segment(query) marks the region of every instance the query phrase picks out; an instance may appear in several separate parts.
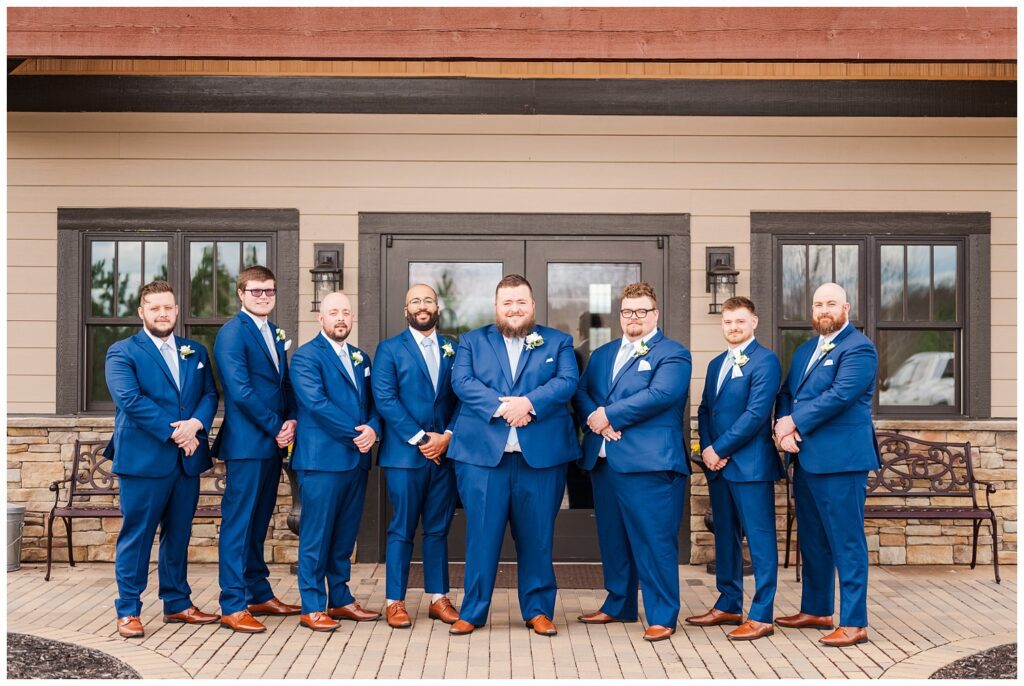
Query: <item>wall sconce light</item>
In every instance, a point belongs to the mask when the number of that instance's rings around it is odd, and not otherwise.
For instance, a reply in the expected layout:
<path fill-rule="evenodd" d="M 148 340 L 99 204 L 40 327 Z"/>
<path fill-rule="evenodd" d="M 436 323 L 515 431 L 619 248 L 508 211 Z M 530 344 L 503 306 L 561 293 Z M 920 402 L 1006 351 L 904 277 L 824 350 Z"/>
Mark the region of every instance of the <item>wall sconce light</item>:
<path fill-rule="evenodd" d="M 312 278 L 314 298 L 312 304 L 312 311 L 317 313 L 323 299 L 330 293 L 341 290 L 343 286 L 342 271 L 343 244 L 326 244 L 316 243 L 314 247 L 314 266 L 310 271 Z"/>
<path fill-rule="evenodd" d="M 734 266 L 734 247 L 707 247 L 706 291 L 711 293 L 712 299 L 709 309 L 709 314 L 720 314 L 722 305 L 727 299 L 735 296 L 739 273 Z"/>

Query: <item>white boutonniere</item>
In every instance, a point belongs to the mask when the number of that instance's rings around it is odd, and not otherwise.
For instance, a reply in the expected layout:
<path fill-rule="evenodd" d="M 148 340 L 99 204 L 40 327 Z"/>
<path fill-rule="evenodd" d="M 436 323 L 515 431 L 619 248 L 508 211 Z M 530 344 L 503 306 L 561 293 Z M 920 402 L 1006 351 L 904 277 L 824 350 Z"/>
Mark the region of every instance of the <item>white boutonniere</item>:
<path fill-rule="evenodd" d="M 822 357 L 823 357 L 833 350 L 837 346 L 831 340 L 823 345 L 821 349 L 821 353 Z"/>
<path fill-rule="evenodd" d="M 739 352 L 734 358 L 735 365 L 738 367 L 742 367 L 749 362 L 749 357 L 744 354 L 743 352 Z"/>
<path fill-rule="evenodd" d="M 350 358 L 354 365 L 358 366 L 363 363 L 363 357 L 360 351 L 355 350 L 350 354 Z"/>
<path fill-rule="evenodd" d="M 178 351 L 182 360 L 184 360 L 196 352 L 188 345 L 183 345 L 179 347 Z"/>
<path fill-rule="evenodd" d="M 446 342 L 441 347 L 443 354 L 445 358 L 451 357 L 455 355 L 455 351 L 454 348 L 450 342 Z"/>
<path fill-rule="evenodd" d="M 525 346 L 527 350 L 532 350 L 544 344 L 544 338 L 536 332 L 528 334 L 525 340 Z"/>
<path fill-rule="evenodd" d="M 651 351 L 646 341 L 641 341 L 634 353 L 634 357 L 641 357 L 646 355 Z"/>
<path fill-rule="evenodd" d="M 285 330 L 281 328 L 277 328 L 275 332 L 276 340 L 279 341 L 284 341 L 286 338 L 286 334 Z"/>

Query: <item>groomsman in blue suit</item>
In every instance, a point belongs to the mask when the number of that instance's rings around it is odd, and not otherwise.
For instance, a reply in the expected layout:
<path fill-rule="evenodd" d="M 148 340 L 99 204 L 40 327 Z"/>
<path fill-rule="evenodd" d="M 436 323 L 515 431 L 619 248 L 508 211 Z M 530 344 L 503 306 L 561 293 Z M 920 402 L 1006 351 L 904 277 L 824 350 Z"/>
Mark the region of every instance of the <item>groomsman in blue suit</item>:
<path fill-rule="evenodd" d="M 294 401 L 287 369 L 285 332 L 268 319 L 276 304 L 276 278 L 271 270 L 260 265 L 243 269 L 237 279 L 237 295 L 242 306 L 237 316 L 223 325 L 216 337 L 214 352 L 225 398 L 223 423 L 213 447 L 214 454 L 224 460 L 227 475 L 219 540 L 219 575 L 222 624 L 238 632 L 253 633 L 266 631 L 265 626 L 253 616 L 299 614 L 299 606 L 285 604 L 276 597 L 268 581 L 269 571 L 264 558 L 264 543 L 275 506 L 283 459 L 288 445 L 294 440 L 296 425 Z"/>
<path fill-rule="evenodd" d="M 199 475 L 211 466 L 208 433 L 219 403 L 207 350 L 197 342 L 173 336 L 179 310 L 170 284 L 156 280 L 141 287 L 138 313 L 143 323 L 142 331 L 109 347 L 105 365 L 106 381 L 116 407 L 114 431 L 106 452 L 113 460 L 113 472 L 119 476 L 120 508 L 123 518 L 116 545 L 115 573 L 119 596 L 115 603 L 118 634 L 127 638 L 143 636 L 141 595 L 146 588 L 150 553 L 155 533 L 160 528 L 158 565 L 159 596 L 163 602 L 164 623 L 206 624 L 218 621 L 218 615 L 203 613 L 192 604 L 187 577 L 188 545 L 199 494 Z"/>
<path fill-rule="evenodd" d="M 680 606 L 678 538 L 687 477 L 690 473 L 684 430 L 686 405 L 692 365 L 688 349 L 659 331 L 656 293 L 649 283 L 628 284 L 621 295 L 620 318 L 624 338 L 607 343 L 592 353 L 574 398 L 576 415 L 584 430 L 582 467 L 591 472 L 597 530 L 607 597 L 600 610 L 577 617 L 584 624 L 638 621 L 638 588 L 642 590 L 648 627 L 642 637 L 648 641 L 666 640 L 675 632 Z"/>
<path fill-rule="evenodd" d="M 371 466 L 370 451 L 380 432 L 380 418 L 374 407 L 370 384 L 371 371 L 369 355 L 345 342 L 352 329 L 353 317 L 349 298 L 341 293 L 332 293 L 323 299 L 318 317 L 322 331 L 296 351 L 292 359 L 291 378 L 298 407 L 298 428 L 292 467 L 298 476 L 302 503 L 298 557 L 298 582 L 302 606 L 300 623 L 315 631 L 332 631 L 339 626 L 337 619 L 368 621 L 379 619 L 380 613 L 362 609 L 348 588 L 351 569 L 350 561 L 363 512 L 368 471 Z"/>
<path fill-rule="evenodd" d="M 845 291 L 834 282 L 819 287 L 813 295 L 812 326 L 818 335 L 797 348 L 777 401 L 775 433 L 780 445 L 794 462 L 794 496 L 801 554 L 805 564 L 800 613 L 775 619 L 780 626 L 795 628 L 833 628 L 835 575 L 839 576 L 841 607 L 839 627 L 819 640 L 825 645 L 844 647 L 867 641 L 868 554 L 863 520 L 868 471 L 880 468 L 880 458 L 872 421 L 872 404 L 877 374 L 878 357 L 874 344 L 847 321 L 850 308 Z"/>
<path fill-rule="evenodd" d="M 568 406 L 580 378 L 570 335 L 535 323 L 535 303 L 530 283 L 520 275 L 506 275 L 496 287 L 495 304 L 496 323 L 462 335 L 452 374 L 452 384 L 461 401 L 448 454 L 455 464 L 458 491 L 467 515 L 465 593 L 458 619 L 448 633 L 462 636 L 485 624 L 495 583 L 504 531 L 509 522 L 517 553 L 519 606 L 527 626 L 545 637 L 558 633 L 552 620 L 557 587 L 552 560 L 554 522 L 564 495 L 567 464 L 580 456 L 580 449 Z"/>
<path fill-rule="evenodd" d="M 731 640 L 752 640 L 773 634 L 773 609 L 777 583 L 778 560 L 773 483 L 783 477 L 782 465 L 772 439 L 772 412 L 781 381 L 781 367 L 776 355 L 755 340 L 754 335 L 758 320 L 753 302 L 746 297 L 732 297 L 722 304 L 722 328 L 728 347 L 726 351 L 712 359 L 708 367 L 698 418 L 700 443 L 710 494 L 714 526 L 716 561 L 716 583 L 720 596 L 712 609 L 705 614 L 686 618 L 687 623 L 702 626 L 736 624 L 741 626 L 728 634 Z M 743 597 L 743 562 L 741 540 L 745 532 L 750 547 L 756 586 L 747 621 L 742 623 Z"/>
<path fill-rule="evenodd" d="M 432 596 L 428 616 L 452 624 L 459 618 L 447 595 L 449 587 L 447 538 L 456 504 L 455 476 L 451 461 L 444 458 L 451 439 L 450 428 L 458 401 L 451 386 L 451 370 L 457 343 L 438 334 L 436 328 L 440 313 L 436 292 L 430 286 L 418 284 L 410 288 L 405 297 L 405 315 L 410 328 L 380 343 L 376 351 L 372 384 L 374 403 L 383 420 L 384 433 L 377 461 L 383 469 L 393 514 L 387 533 L 386 558 L 386 621 L 394 628 L 408 628 L 413 624 L 404 604 L 416 528 L 422 520 L 424 591 Z"/>

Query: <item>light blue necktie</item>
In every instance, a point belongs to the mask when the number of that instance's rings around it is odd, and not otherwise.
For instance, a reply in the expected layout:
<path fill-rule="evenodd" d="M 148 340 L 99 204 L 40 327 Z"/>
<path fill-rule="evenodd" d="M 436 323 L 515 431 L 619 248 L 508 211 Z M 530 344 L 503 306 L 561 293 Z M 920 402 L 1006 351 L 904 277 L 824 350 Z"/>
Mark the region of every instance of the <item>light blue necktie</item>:
<path fill-rule="evenodd" d="M 727 376 L 728 371 L 733 367 L 734 361 L 734 357 L 730 351 L 726 353 L 726 358 L 723 360 L 717 382 L 716 393 L 720 392 L 722 386 Z"/>
<path fill-rule="evenodd" d="M 506 340 L 506 346 L 508 354 L 510 367 L 514 378 L 516 376 L 523 349 L 523 339 L 517 337 L 510 340 Z"/>
<path fill-rule="evenodd" d="M 621 346 L 613 367 L 612 376 L 612 380 L 613 382 L 627 363 L 635 349 L 635 348 L 632 344 L 627 342 Z"/>
<path fill-rule="evenodd" d="M 438 386 L 439 366 L 437 357 L 433 352 L 433 341 L 429 338 L 424 338 L 421 343 L 423 350 L 423 355 L 428 368 L 433 387 L 436 392 Z"/>
<path fill-rule="evenodd" d="M 271 334 L 268 322 L 264 322 L 260 328 L 264 339 L 268 347 L 276 369 L 280 371 L 279 361 L 274 340 Z"/>
<path fill-rule="evenodd" d="M 346 349 L 344 347 L 341 352 L 338 354 L 341 361 L 349 376 L 352 380 L 358 395 L 359 391 L 359 385 L 356 379 L 352 362 L 346 353 Z"/>
<path fill-rule="evenodd" d="M 179 367 L 176 352 L 169 342 L 165 341 L 160 349 L 163 357 L 171 373 L 176 386 L 180 391 Z"/>
<path fill-rule="evenodd" d="M 822 349 L 824 345 L 824 337 L 819 335 L 817 345 L 804 372 L 803 378 L 806 378 L 821 354 Z"/>

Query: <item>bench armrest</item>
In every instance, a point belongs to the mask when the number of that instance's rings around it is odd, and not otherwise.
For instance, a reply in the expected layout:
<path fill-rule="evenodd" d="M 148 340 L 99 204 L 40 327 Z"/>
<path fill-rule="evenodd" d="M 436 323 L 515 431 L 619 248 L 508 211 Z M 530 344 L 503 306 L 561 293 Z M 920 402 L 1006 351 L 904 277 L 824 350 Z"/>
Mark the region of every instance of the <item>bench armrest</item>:
<path fill-rule="evenodd" d="M 54 507 L 56 508 L 59 503 L 60 493 L 60 488 L 61 484 L 68 483 L 72 481 L 71 477 L 63 479 L 54 481 L 50 483 L 49 487 L 48 487 L 50 491 L 54 492 Z"/>
<path fill-rule="evenodd" d="M 997 492 L 997 487 L 992 483 L 987 481 L 975 479 L 974 483 L 985 487 L 984 491 L 986 498 L 986 507 L 991 511 L 990 498 L 990 494 Z"/>

